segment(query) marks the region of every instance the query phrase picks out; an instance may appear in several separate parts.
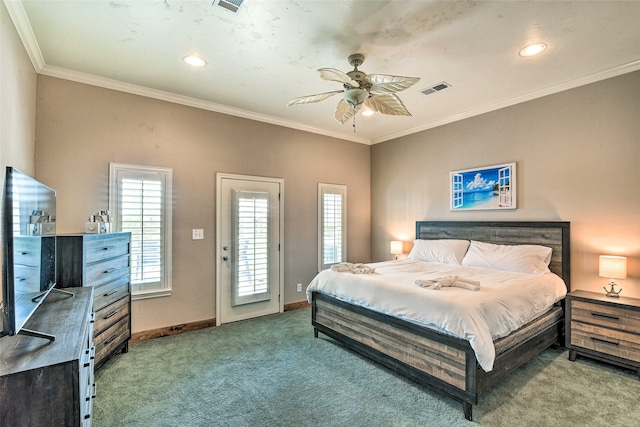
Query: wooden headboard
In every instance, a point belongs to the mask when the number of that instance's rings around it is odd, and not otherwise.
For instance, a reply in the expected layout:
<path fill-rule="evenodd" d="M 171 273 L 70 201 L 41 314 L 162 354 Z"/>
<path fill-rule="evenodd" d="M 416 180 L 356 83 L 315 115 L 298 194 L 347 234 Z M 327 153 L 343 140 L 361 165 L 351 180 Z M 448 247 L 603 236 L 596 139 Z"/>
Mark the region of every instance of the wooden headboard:
<path fill-rule="evenodd" d="M 425 240 L 434 239 L 458 239 L 473 240 L 497 244 L 515 245 L 526 244 L 533 244 L 551 247 L 553 251 L 549 269 L 563 279 L 569 291 L 570 287 L 570 222 L 497 222 L 475 221 L 417 221 L 416 226 L 416 238 Z"/>

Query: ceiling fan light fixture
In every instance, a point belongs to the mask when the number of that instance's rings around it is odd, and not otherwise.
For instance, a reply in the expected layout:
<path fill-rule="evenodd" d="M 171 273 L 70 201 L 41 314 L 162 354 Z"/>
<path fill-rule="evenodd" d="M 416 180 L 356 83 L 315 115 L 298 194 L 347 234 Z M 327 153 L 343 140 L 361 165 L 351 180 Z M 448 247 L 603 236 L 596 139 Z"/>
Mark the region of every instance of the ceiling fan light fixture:
<path fill-rule="evenodd" d="M 355 89 L 345 90 L 341 95 L 342 97 L 351 107 L 356 108 L 360 105 L 363 104 L 369 95 L 368 91 L 364 89 L 358 88 L 353 88 Z"/>
<path fill-rule="evenodd" d="M 546 50 L 547 46 L 545 43 L 536 43 L 526 46 L 520 50 L 519 55 L 523 57 L 529 57 L 537 55 L 541 53 L 545 50 Z"/>
<path fill-rule="evenodd" d="M 185 63 L 194 67 L 203 67 L 206 65 L 206 61 L 203 59 L 195 55 L 189 55 L 182 58 Z"/>
<path fill-rule="evenodd" d="M 362 114 L 364 116 L 371 116 L 375 114 L 375 111 L 374 111 L 370 109 L 365 107 L 364 109 L 363 107 Z"/>

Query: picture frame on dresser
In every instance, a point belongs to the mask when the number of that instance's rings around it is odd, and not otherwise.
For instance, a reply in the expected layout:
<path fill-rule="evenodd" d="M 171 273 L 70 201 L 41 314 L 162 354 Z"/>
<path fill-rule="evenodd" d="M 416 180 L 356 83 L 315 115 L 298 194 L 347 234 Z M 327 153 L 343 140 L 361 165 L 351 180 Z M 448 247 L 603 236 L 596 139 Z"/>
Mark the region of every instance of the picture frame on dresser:
<path fill-rule="evenodd" d="M 115 354 L 128 352 L 128 344 L 131 337 L 131 286 L 130 281 L 131 271 L 131 232 L 115 232 L 95 234 L 62 234 L 57 236 L 57 286 L 62 288 L 71 287 L 93 287 L 95 320 L 94 331 L 94 343 L 96 348 L 95 361 L 96 370 Z"/>

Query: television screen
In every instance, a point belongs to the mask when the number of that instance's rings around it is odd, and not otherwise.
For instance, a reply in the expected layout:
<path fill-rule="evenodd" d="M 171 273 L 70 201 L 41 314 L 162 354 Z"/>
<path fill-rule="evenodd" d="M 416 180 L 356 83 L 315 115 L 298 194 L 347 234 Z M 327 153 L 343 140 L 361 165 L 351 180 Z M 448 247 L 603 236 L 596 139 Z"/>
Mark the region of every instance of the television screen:
<path fill-rule="evenodd" d="M 55 284 L 55 245 L 56 192 L 33 178 L 11 167 L 7 167 L 6 171 L 3 198 L 3 219 L 2 223 L 3 251 L 3 285 L 2 300 L 3 334 L 12 335 L 18 333 Z"/>

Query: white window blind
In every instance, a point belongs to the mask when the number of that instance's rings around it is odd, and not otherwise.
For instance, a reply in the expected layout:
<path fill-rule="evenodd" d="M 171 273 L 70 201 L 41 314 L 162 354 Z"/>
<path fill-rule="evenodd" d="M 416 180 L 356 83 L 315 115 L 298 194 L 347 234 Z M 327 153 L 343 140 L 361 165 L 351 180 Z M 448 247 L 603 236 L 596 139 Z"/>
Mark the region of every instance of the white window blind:
<path fill-rule="evenodd" d="M 110 185 L 110 207 L 115 231 L 131 232 L 131 289 L 134 298 L 142 298 L 169 295 L 171 290 L 171 182 L 172 178 L 170 169 L 115 164 L 111 164 Z"/>
<path fill-rule="evenodd" d="M 240 191 L 235 190 L 234 195 L 234 259 L 238 261 L 233 263 L 233 275 L 234 291 L 232 295 L 232 306 L 267 300 L 270 298 L 268 277 L 269 279 L 269 193 Z"/>
<path fill-rule="evenodd" d="M 319 222 L 319 256 L 318 267 L 320 271 L 327 268 L 334 264 L 346 261 L 346 186 L 342 185 L 324 184 L 320 183 L 318 188 Z"/>

